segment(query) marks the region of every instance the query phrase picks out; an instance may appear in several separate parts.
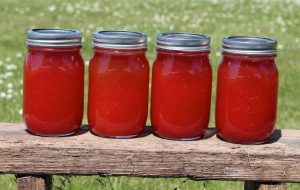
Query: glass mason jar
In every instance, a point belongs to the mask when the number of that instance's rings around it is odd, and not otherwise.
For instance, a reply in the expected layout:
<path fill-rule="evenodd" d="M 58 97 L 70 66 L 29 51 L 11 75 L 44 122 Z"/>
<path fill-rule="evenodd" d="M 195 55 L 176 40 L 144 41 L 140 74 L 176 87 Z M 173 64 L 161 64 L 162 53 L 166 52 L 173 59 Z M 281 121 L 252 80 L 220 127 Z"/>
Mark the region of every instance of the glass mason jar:
<path fill-rule="evenodd" d="M 277 106 L 278 84 L 278 71 L 275 63 L 276 51 L 276 40 L 266 38 L 246 36 L 234 36 L 223 38 L 223 58 L 219 66 L 218 73 L 217 89 L 216 112 L 216 127 L 218 131 L 218 136 L 224 140 L 236 143 L 249 144 L 256 144 L 266 142 L 271 135 L 275 126 Z"/>
<path fill-rule="evenodd" d="M 166 33 L 157 35 L 157 56 L 154 63 L 152 77 L 151 122 L 155 134 L 163 138 L 181 140 L 192 140 L 201 138 L 208 127 L 210 112 L 212 77 L 212 70 L 209 59 L 210 45 L 210 38 L 204 35 L 181 33 Z"/>
<path fill-rule="evenodd" d="M 34 134 L 42 136 L 65 136 L 74 133 L 80 129 L 83 115 L 84 77 L 84 63 L 80 52 L 81 46 L 81 32 L 76 30 L 56 29 L 32 29 L 27 32 L 28 38 L 26 43 L 28 50 L 25 60 L 24 66 L 23 107 L 23 115 L 28 131 Z"/>
<path fill-rule="evenodd" d="M 141 134 L 146 124 L 148 108 L 149 72 L 149 64 L 146 57 L 147 43 L 147 36 L 143 33 L 124 31 L 98 31 L 94 33 L 93 45 L 94 47 L 94 53 L 90 60 L 89 73 L 89 86 L 88 109 L 88 118 L 89 124 L 93 133 L 100 136 L 116 138 L 128 138 L 137 136 Z"/>

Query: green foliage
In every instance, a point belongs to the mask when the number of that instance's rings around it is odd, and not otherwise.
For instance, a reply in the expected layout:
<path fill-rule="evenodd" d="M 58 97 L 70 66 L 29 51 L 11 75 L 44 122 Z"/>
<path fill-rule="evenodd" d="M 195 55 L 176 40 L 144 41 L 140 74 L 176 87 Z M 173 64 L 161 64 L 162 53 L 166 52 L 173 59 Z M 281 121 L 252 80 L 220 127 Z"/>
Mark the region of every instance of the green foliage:
<path fill-rule="evenodd" d="M 151 63 L 155 56 L 155 35 L 160 32 L 187 32 L 202 33 L 210 35 L 212 39 L 211 61 L 214 69 L 214 76 L 211 119 L 210 126 L 214 125 L 215 80 L 217 66 L 221 56 L 220 51 L 222 37 L 230 35 L 253 35 L 277 38 L 278 42 L 278 49 L 279 53 L 277 59 L 280 76 L 280 85 L 277 126 L 279 128 L 299 129 L 300 108 L 300 101 L 299 97 L 300 91 L 300 82 L 299 78 L 300 68 L 299 60 L 300 38 L 299 34 L 300 28 L 300 1 L 277 1 L 241 0 L 237 1 L 229 0 L 204 0 L 200 1 L 194 0 L 143 0 L 103 0 L 99 1 L 87 0 L 72 0 L 68 1 L 54 0 L 30 0 L 1 0 L 0 5 L 0 115 L 0 121 L 7 122 L 21 122 L 22 104 L 22 70 L 23 60 L 26 53 L 25 41 L 27 28 L 47 28 L 55 27 L 80 29 L 84 35 L 83 55 L 87 63 L 92 52 L 91 43 L 93 31 L 100 29 L 121 29 L 146 32 L 149 36 L 149 45 L 148 56 Z M 57 187 L 74 190 L 85 189 L 112 189 L 116 190 L 125 189 L 166 189 L 170 190 L 195 189 L 242 189 L 242 182 L 192 181 L 184 178 L 176 179 L 160 179 L 125 177 L 71 177 L 64 181 L 57 175 L 54 180 Z M 1 175 L 0 180 L 0 189 L 16 189 L 12 175 Z M 289 185 L 289 189 L 300 189 L 299 185 Z"/>

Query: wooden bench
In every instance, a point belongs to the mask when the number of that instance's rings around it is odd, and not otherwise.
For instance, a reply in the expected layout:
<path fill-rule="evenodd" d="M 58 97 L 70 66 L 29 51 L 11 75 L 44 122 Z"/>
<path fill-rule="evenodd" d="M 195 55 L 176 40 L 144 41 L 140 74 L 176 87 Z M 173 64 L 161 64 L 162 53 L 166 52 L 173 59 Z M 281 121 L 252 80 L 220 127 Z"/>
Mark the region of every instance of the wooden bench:
<path fill-rule="evenodd" d="M 152 135 L 149 128 L 141 137 L 130 139 L 111 139 L 94 136 L 88 130 L 88 126 L 83 126 L 78 134 L 68 137 L 55 137 L 49 138 L 31 135 L 26 132 L 24 124 L 18 124 L 0 123 L 0 173 L 11 174 L 17 174 L 18 189 L 29 189 L 36 190 L 51 189 L 51 175 L 57 174 L 92 175 L 120 175 L 150 177 L 187 177 L 197 180 L 217 179 L 222 180 L 245 180 L 245 189 L 249 190 L 258 189 L 285 189 L 285 182 L 300 182 L 300 130 L 277 130 L 273 133 L 270 144 L 256 145 L 241 145 L 228 143 L 220 140 L 216 137 L 214 129 L 208 129 L 205 139 L 193 141 L 174 141 L 162 139 Z"/>

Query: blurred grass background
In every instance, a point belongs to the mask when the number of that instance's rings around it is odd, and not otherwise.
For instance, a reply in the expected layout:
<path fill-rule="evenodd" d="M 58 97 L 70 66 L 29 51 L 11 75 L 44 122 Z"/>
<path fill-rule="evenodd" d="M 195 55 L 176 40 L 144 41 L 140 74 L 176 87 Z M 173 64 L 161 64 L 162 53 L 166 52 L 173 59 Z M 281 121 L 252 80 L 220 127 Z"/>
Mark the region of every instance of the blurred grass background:
<path fill-rule="evenodd" d="M 210 125 L 214 126 L 214 111 L 216 70 L 221 56 L 220 50 L 222 37 L 232 35 L 253 35 L 276 38 L 278 42 L 278 53 L 277 61 L 280 74 L 280 90 L 279 94 L 277 128 L 300 129 L 300 87 L 300 73 L 300 0 L 267 0 L 263 1 L 237 0 L 214 0 L 210 1 L 190 0 L 148 0 L 144 1 L 140 0 L 103 0 L 99 1 L 85 0 L 71 0 L 67 1 L 57 0 L 0 0 L 0 122 L 22 122 L 22 74 L 23 60 L 26 53 L 25 41 L 26 37 L 26 30 L 30 28 L 64 28 L 79 29 L 83 34 L 83 47 L 82 51 L 87 67 L 89 58 L 92 53 L 91 41 L 93 32 L 97 30 L 108 29 L 128 30 L 144 32 L 149 35 L 149 42 L 148 57 L 151 64 L 155 57 L 155 35 L 160 32 L 188 32 L 208 34 L 212 39 L 211 62 L 214 69 L 214 76 L 211 119 Z M 77 190 L 82 189 L 106 189 L 110 190 L 137 189 L 177 190 L 192 189 L 243 189 L 243 182 L 198 181 L 194 181 L 183 178 L 177 179 L 162 179 L 127 177 L 99 177 L 75 176 L 71 177 L 55 176 L 55 189 Z M 13 175 L 0 175 L 0 188 L 5 190 L 16 189 L 16 186 Z M 288 189 L 300 189 L 300 185 L 294 184 L 289 184 Z"/>

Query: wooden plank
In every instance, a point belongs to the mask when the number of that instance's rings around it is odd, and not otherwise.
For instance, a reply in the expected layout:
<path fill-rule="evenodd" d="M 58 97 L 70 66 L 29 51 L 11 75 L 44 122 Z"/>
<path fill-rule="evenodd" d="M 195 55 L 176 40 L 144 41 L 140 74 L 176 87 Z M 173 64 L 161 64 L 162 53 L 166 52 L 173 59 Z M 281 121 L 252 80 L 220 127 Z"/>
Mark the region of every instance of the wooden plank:
<path fill-rule="evenodd" d="M 284 183 L 268 182 L 249 181 L 246 181 L 244 187 L 245 190 L 285 190 L 286 188 L 286 184 Z"/>
<path fill-rule="evenodd" d="M 18 190 L 51 190 L 52 186 L 52 177 L 47 175 L 40 176 L 24 175 L 17 175 L 17 182 Z"/>
<path fill-rule="evenodd" d="M 272 137 L 273 143 L 261 145 L 241 145 L 224 142 L 215 137 L 214 130 L 209 130 L 207 134 L 208 138 L 202 140 L 190 141 L 174 141 L 162 139 L 147 133 L 138 138 L 130 139 L 114 139 L 102 138 L 92 135 L 85 127 L 77 134 L 71 137 L 55 138 L 47 138 L 30 135 L 26 132 L 23 124 L 10 124 L 0 123 L 0 173 L 33 174 L 71 174 L 88 175 L 92 174 L 109 175 L 124 175 L 158 177 L 190 177 L 196 179 L 211 179 L 238 180 L 300 182 L 300 131 L 294 130 L 277 130 Z"/>

